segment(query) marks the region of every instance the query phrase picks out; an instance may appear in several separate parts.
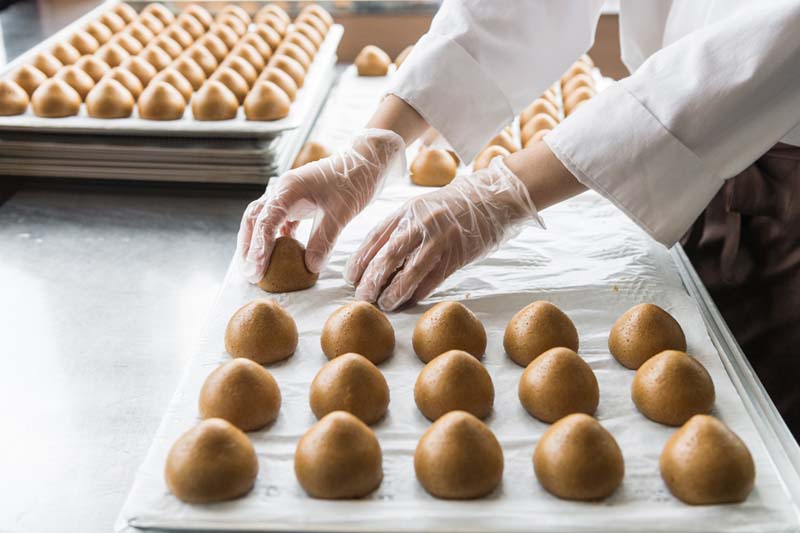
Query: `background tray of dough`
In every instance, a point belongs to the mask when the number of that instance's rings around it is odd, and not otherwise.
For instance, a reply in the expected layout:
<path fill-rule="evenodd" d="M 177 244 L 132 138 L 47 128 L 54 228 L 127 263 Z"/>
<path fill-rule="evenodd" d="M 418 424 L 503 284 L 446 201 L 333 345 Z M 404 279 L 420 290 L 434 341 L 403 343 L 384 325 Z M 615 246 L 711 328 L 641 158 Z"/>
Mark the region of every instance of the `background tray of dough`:
<path fill-rule="evenodd" d="M 232 263 L 192 360 L 170 404 L 117 522 L 117 531 L 143 529 L 258 531 L 642 531 L 795 531 L 800 527 L 798 449 L 741 356 L 708 312 L 714 306 L 699 290 L 677 251 L 671 253 L 651 239 L 616 208 L 591 191 L 544 212 L 548 231 L 528 228 L 493 255 L 456 273 L 422 304 L 389 316 L 398 337 L 394 356 L 380 366 L 391 388 L 389 415 L 373 427 L 383 449 L 384 481 L 378 490 L 364 500 L 326 501 L 308 498 L 293 476 L 293 455 L 298 438 L 316 421 L 308 405 L 309 383 L 326 360 L 319 346 L 321 328 L 331 312 L 354 297 L 340 276 L 346 261 L 372 226 L 411 197 L 431 190 L 410 185 L 406 176 L 393 176 L 378 200 L 348 225 L 317 285 L 306 291 L 270 296 L 243 280 Z M 713 412 L 741 436 L 753 454 L 757 471 L 755 488 L 744 504 L 692 508 L 671 497 L 660 478 L 657 461 L 664 443 L 675 430 L 646 420 L 634 407 L 629 392 L 634 373 L 621 367 L 608 352 L 607 335 L 614 320 L 631 305 L 652 301 L 674 314 L 686 332 L 689 352 L 706 366 L 714 381 L 718 398 Z M 207 505 L 186 505 L 169 494 L 163 479 L 164 459 L 175 438 L 198 422 L 197 397 L 206 375 L 229 358 L 224 349 L 224 330 L 229 317 L 241 304 L 258 297 L 274 297 L 295 317 L 300 334 L 299 350 L 285 362 L 268 367 L 281 387 L 283 403 L 278 420 L 265 430 L 249 433 L 261 465 L 254 491 L 237 501 Z M 502 336 L 507 322 L 518 309 L 539 298 L 552 301 L 572 317 L 580 334 L 580 353 L 592 367 L 600 384 L 599 420 L 617 439 L 624 455 L 626 472 L 623 484 L 611 498 L 595 504 L 561 501 L 545 492 L 535 479 L 531 459 L 537 441 L 548 426 L 528 416 L 517 399 L 517 384 L 522 370 L 503 353 Z M 429 496 L 415 480 L 412 455 L 420 436 L 430 424 L 413 405 L 413 384 L 423 365 L 412 351 L 410 334 L 417 319 L 430 305 L 443 300 L 462 300 L 485 323 L 489 343 L 483 361 L 493 380 L 496 393 L 494 412 L 486 421 L 504 447 L 505 467 L 502 486 L 486 499 L 471 501 L 441 501 Z M 334 148 L 365 122 L 388 80 L 366 80 L 344 74 L 312 136 Z M 305 239 L 310 226 L 307 221 L 300 226 L 299 238 Z"/>

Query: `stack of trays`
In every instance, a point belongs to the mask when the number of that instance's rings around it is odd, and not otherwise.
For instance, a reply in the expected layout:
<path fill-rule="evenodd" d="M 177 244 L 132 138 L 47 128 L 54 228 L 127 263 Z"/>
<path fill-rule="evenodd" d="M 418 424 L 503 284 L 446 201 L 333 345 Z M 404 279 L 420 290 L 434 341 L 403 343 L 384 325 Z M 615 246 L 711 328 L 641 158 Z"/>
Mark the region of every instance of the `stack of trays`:
<path fill-rule="evenodd" d="M 194 4 L 182 1 L 161 3 L 108 1 L 0 70 L 0 175 L 110 179 L 239 183 L 265 183 L 268 177 L 287 170 L 307 136 L 333 82 L 337 47 L 343 31 L 319 6 L 305 7 L 293 20 L 279 5 L 264 2 Z"/>

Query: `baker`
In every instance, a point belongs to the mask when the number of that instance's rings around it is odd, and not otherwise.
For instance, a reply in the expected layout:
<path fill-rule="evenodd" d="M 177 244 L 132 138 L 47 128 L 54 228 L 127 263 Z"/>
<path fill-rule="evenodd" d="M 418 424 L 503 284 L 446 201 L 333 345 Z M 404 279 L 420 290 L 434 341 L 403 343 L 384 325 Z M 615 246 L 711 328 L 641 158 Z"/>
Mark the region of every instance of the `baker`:
<path fill-rule="evenodd" d="M 538 212 L 590 188 L 607 198 L 657 241 L 669 247 L 681 240 L 695 267 L 793 431 L 800 431 L 800 395 L 794 383 L 800 369 L 800 110 L 800 3 L 796 0 L 754 1 L 621 0 L 620 15 L 623 60 L 633 74 L 596 95 L 533 146 L 494 160 L 488 168 L 458 177 L 446 187 L 415 197 L 374 229 L 348 263 L 344 278 L 356 286 L 356 296 L 389 311 L 426 297 L 453 272 L 493 251 L 526 224 L 543 225 Z M 445 0 L 429 28 L 396 74 L 390 89 L 367 125 L 342 152 L 284 174 L 271 192 L 247 207 L 238 238 L 244 275 L 255 284 L 263 274 L 276 236 L 292 233 L 299 219 L 316 216 L 304 259 L 312 272 L 321 270 L 342 228 L 374 198 L 384 182 L 401 164 L 404 148 L 433 126 L 466 162 L 472 160 L 480 149 L 591 46 L 603 1 L 517 0 L 497 1 Z"/>

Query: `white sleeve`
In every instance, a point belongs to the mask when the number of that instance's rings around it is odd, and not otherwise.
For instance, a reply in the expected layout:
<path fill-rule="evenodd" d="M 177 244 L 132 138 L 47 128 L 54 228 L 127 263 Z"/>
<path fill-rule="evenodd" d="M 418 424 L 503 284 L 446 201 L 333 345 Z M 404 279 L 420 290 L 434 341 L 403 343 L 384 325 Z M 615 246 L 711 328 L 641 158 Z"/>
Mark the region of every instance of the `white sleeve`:
<path fill-rule="evenodd" d="M 401 98 L 418 111 L 430 125 L 439 131 L 464 161 L 470 161 L 491 137 L 512 121 L 514 116 L 553 83 L 592 43 L 603 0 L 580 1 L 546 0 L 444 0 L 428 31 L 418 42 L 395 76 L 389 92 Z"/>
<path fill-rule="evenodd" d="M 615 84 L 586 103 L 544 138 L 557 157 L 581 182 L 610 199 L 657 240 L 668 246 L 677 243 L 727 179 L 739 173 L 788 133 L 800 120 L 800 2 L 794 1 L 752 2 L 749 6 L 688 35 L 651 56 L 633 75 Z"/>

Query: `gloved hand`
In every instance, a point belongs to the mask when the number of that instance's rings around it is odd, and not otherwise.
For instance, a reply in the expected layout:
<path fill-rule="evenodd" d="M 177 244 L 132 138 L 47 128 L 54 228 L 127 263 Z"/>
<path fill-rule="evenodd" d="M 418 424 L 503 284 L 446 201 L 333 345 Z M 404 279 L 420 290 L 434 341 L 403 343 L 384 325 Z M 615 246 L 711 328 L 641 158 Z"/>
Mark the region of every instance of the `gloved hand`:
<path fill-rule="evenodd" d="M 273 249 L 277 234 L 292 236 L 300 219 L 315 217 L 313 228 L 306 247 L 305 264 L 310 271 L 319 272 L 324 265 L 342 229 L 353 218 L 376 197 L 390 171 L 390 167 L 394 162 L 401 168 L 405 167 L 403 138 L 391 131 L 378 129 L 367 129 L 358 134 L 350 147 L 323 159 L 304 165 L 281 176 L 276 184 L 257 200 L 248 205 L 244 213 L 237 241 L 237 255 L 243 275 L 252 283 L 257 283 L 263 277 Z"/>
<path fill-rule="evenodd" d="M 373 230 L 359 249 L 350 259 L 345 270 L 345 280 L 356 285 L 356 298 L 376 303 L 380 308 L 389 311 L 394 310 L 406 302 L 414 302 L 424 298 L 457 269 L 491 253 L 504 241 L 516 235 L 526 222 L 533 222 L 539 227 L 545 227 L 525 187 L 498 155 L 489 166 L 471 175 L 459 176 L 442 189 L 412 199 Z"/>

